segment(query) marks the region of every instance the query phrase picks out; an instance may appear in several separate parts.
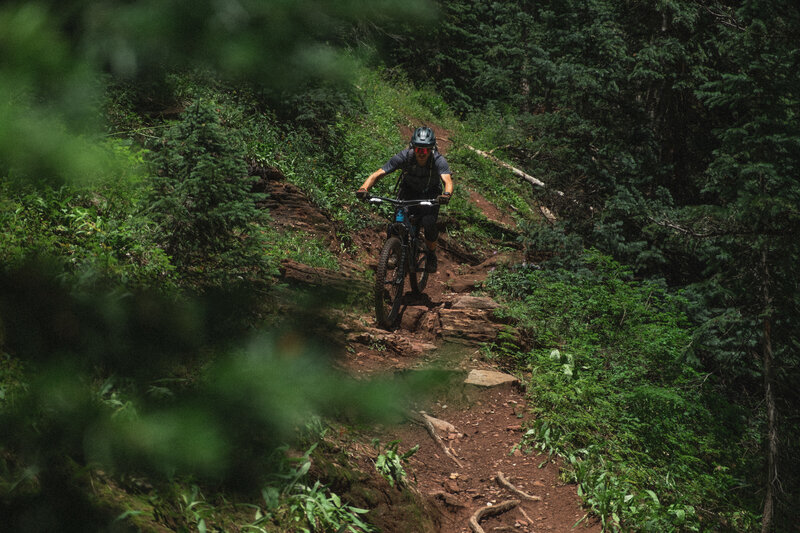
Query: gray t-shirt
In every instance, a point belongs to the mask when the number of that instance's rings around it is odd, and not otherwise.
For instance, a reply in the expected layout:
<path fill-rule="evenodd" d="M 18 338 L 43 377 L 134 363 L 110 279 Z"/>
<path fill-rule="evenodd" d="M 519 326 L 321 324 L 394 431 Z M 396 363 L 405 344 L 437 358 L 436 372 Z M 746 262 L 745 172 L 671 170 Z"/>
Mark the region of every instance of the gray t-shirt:
<path fill-rule="evenodd" d="M 429 158 L 425 166 L 419 166 L 412 148 L 408 148 L 395 155 L 381 168 L 387 175 L 399 169 L 403 170 L 401 185 L 402 189 L 410 190 L 421 195 L 430 194 L 440 194 L 442 190 L 441 179 L 441 174 L 451 174 L 449 166 L 444 156 L 435 151 Z"/>

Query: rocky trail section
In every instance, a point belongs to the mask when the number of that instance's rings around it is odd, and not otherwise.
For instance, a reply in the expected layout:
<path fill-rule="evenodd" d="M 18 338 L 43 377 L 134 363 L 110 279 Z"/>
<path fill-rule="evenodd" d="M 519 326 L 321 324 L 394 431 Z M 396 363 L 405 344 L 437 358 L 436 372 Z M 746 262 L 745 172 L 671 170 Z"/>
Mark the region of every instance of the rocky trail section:
<path fill-rule="evenodd" d="M 392 331 L 376 328 L 372 312 L 335 311 L 344 351 L 337 365 L 360 379 L 430 368 L 446 369 L 450 379 L 414 406 L 406 423 L 398 426 L 375 428 L 372 436 L 385 443 L 400 440 L 400 453 L 418 444 L 419 448 L 406 465 L 410 490 L 420 499 L 427 515 L 425 531 L 444 533 L 533 532 L 569 532 L 579 521 L 578 531 L 601 531 L 597 520 L 586 519 L 575 486 L 560 481 L 558 465 L 545 457 L 519 448 L 527 413 L 525 396 L 517 378 L 500 372 L 481 356 L 480 346 L 496 339 L 499 332 L 508 326 L 494 314 L 499 305 L 488 297 L 475 293 L 489 272 L 503 263 L 521 260 L 517 252 L 490 253 L 487 257 L 474 257 L 446 237 L 439 253 L 439 272 L 431 276 L 425 294 L 406 293 L 398 326 Z M 284 261 L 280 269 L 285 282 L 307 287 L 332 288 L 370 294 L 368 269 L 374 269 L 383 238 L 383 223 L 376 220 L 375 226 L 352 237 L 361 252 L 358 257 L 340 255 L 340 270 L 315 269 L 292 261 Z M 271 176 L 260 184 L 271 195 L 267 205 L 276 223 L 284 228 L 300 229 L 323 239 L 332 251 L 342 250 L 333 224 L 298 188 Z M 375 509 L 373 515 L 384 532 L 410 531 L 388 497 L 382 509 Z M 509 223 L 481 196 L 475 203 L 498 224 Z"/>

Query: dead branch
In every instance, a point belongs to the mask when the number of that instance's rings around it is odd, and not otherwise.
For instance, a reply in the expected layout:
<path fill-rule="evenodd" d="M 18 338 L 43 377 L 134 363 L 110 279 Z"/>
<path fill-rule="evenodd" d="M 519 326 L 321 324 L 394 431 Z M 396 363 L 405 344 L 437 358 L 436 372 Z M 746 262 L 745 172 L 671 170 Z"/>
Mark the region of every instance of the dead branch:
<path fill-rule="evenodd" d="M 502 149 L 510 148 L 511 146 L 510 144 L 504 146 L 496 147 L 488 151 L 489 154 L 492 154 L 495 150 Z"/>
<path fill-rule="evenodd" d="M 526 520 L 527 520 L 529 524 L 533 525 L 533 521 L 527 513 L 526 513 L 524 508 L 520 506 L 518 509 Z"/>
<path fill-rule="evenodd" d="M 539 208 L 540 211 L 547 221 L 547 222 L 551 224 L 555 223 L 556 219 L 555 215 L 547 208 L 544 206 L 540 205 Z"/>
<path fill-rule="evenodd" d="M 463 466 L 459 460 L 455 456 L 450 449 L 438 435 L 435 430 L 435 429 L 428 416 L 424 412 L 423 415 L 422 420 L 430 436 L 440 447 L 448 458 L 450 458 L 459 468 L 463 468 Z"/>
<path fill-rule="evenodd" d="M 721 9 L 715 10 L 701 3 L 701 5 L 706 12 L 710 14 L 722 24 L 740 31 L 745 31 L 746 27 L 742 26 L 736 19 L 731 8 L 729 8 L 726 12 Z"/>
<path fill-rule="evenodd" d="M 494 506 L 481 507 L 473 514 L 469 520 L 470 527 L 474 533 L 485 533 L 485 531 L 479 524 L 480 520 L 485 517 L 499 515 L 512 509 L 519 505 L 520 500 L 508 500 Z"/>
<path fill-rule="evenodd" d="M 529 495 L 513 485 L 505 478 L 502 472 L 498 471 L 496 477 L 497 484 L 502 488 L 504 488 L 508 490 L 517 496 L 524 500 L 531 501 L 541 501 L 541 497 Z"/>

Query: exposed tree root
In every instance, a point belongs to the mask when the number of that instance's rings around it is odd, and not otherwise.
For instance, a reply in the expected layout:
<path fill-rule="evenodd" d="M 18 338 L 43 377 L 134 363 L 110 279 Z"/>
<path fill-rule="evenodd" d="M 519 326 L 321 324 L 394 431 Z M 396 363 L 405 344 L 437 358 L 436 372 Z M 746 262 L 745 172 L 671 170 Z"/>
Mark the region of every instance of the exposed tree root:
<path fill-rule="evenodd" d="M 434 426 L 431 421 L 431 417 L 423 411 L 417 412 L 407 410 L 405 414 L 408 419 L 420 425 L 424 426 L 431 437 L 440 447 L 447 457 L 451 459 L 459 468 L 463 468 L 462 464 L 455 456 L 452 451 L 437 434 Z"/>
<path fill-rule="evenodd" d="M 434 427 L 429 418 L 423 414 L 422 420 L 429 434 L 432 438 L 441 448 L 447 457 L 457 464 L 459 468 L 463 468 L 463 466 L 459 460 L 455 456 L 450 449 L 438 435 L 436 432 Z"/>
<path fill-rule="evenodd" d="M 516 487 L 507 480 L 504 476 L 502 472 L 498 471 L 496 477 L 497 484 L 502 488 L 504 488 L 508 490 L 517 496 L 524 500 L 531 501 L 541 501 L 541 497 L 537 496 L 533 496 L 526 493 Z"/>
<path fill-rule="evenodd" d="M 463 508 L 467 506 L 458 500 L 456 497 L 443 491 L 437 491 L 435 492 L 429 493 L 429 496 L 435 498 L 440 499 L 450 506 L 458 508 Z"/>
<path fill-rule="evenodd" d="M 472 516 L 469 521 L 470 528 L 472 529 L 473 533 L 485 533 L 485 531 L 479 524 L 480 520 L 485 517 L 498 515 L 508 511 L 519 505 L 520 500 L 508 500 L 494 506 L 483 507 L 477 510 Z"/>

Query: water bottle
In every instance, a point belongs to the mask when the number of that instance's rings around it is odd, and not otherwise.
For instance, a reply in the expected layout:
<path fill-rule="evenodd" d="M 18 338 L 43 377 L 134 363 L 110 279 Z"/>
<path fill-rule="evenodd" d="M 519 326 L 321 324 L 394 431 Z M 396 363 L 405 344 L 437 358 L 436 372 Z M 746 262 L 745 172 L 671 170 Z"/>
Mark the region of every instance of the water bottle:
<path fill-rule="evenodd" d="M 405 220 L 405 216 L 404 211 L 401 209 L 396 212 L 395 221 L 398 222 L 404 222 Z"/>

